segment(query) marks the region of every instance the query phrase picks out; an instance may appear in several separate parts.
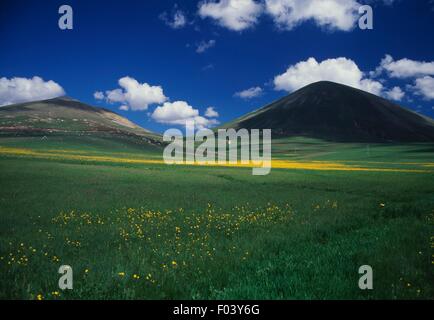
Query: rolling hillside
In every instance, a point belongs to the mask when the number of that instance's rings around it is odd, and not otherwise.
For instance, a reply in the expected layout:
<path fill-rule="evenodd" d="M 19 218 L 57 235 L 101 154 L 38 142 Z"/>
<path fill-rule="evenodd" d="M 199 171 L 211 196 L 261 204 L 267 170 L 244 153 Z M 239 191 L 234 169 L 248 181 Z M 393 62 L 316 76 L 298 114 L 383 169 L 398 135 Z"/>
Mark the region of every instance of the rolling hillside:
<path fill-rule="evenodd" d="M 0 108 L 0 136 L 39 136 L 43 137 L 56 136 L 68 136 L 118 138 L 141 141 L 146 143 L 159 145 L 161 142 L 161 137 L 157 134 L 144 129 L 125 118 L 109 110 L 90 106 L 68 97 L 60 97 L 55 99 L 12 105 Z"/>
<path fill-rule="evenodd" d="M 423 142 L 434 141 L 434 121 L 382 98 L 354 88 L 335 83 L 322 81 L 309 85 L 283 98 L 223 126 L 225 128 L 236 128 L 259 129 L 272 128 L 273 137 L 303 136 L 338 141 L 365 142 Z"/>
<path fill-rule="evenodd" d="M 166 165 L 162 159 L 163 151 L 153 143 L 160 137 L 107 110 L 91 107 L 67 97 L 0 108 L 0 282 L 0 299 L 63 300 L 94 299 L 380 299 L 432 299 L 434 292 L 432 281 L 432 234 L 434 219 L 434 148 L 432 143 L 372 144 L 332 142 L 302 137 L 283 137 L 273 141 L 273 169 L 268 176 L 253 176 L 250 168 L 239 166 Z M 326 92 L 318 97 L 306 95 L 306 106 L 300 96 L 286 110 L 285 99 L 253 114 L 238 125 L 267 126 L 286 128 L 284 115 L 288 114 L 318 135 L 337 131 L 340 136 L 355 129 L 354 122 L 372 118 L 386 107 L 378 133 L 385 120 L 394 119 L 385 102 L 384 107 L 368 106 L 376 113 L 366 116 L 361 110 L 344 112 L 344 105 L 324 103 L 331 94 Z M 357 278 L 360 266 L 366 263 L 375 267 L 375 290 L 359 290 Z M 71 265 L 74 271 L 74 290 L 58 290 L 60 265 Z M 398 107 L 396 119 L 413 119 L 416 124 L 430 121 Z M 298 104 L 322 113 L 309 123 Z M 343 92 L 352 95 L 376 102 L 379 98 L 343 87 Z M 355 103 L 350 110 L 367 106 Z M 319 130 L 323 123 L 329 126 Z"/>

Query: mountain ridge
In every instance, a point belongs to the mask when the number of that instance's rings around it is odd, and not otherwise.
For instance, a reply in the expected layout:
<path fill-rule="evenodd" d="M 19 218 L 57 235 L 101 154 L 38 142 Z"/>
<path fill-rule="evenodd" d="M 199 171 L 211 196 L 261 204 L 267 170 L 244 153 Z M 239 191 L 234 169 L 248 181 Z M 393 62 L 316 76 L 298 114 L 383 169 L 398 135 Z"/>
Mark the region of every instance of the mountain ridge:
<path fill-rule="evenodd" d="M 375 95 L 349 86 L 327 81 L 320 81 L 304 87 L 288 95 L 223 125 L 219 128 L 272 129 L 273 137 L 304 136 L 326 140 L 348 142 L 434 142 L 434 120 Z M 89 105 L 67 96 L 0 107 L 0 135 L 20 136 L 24 135 L 71 134 L 87 135 L 98 134 L 133 136 L 152 143 L 161 144 L 161 135 L 143 128 L 114 112 L 108 109 Z"/>

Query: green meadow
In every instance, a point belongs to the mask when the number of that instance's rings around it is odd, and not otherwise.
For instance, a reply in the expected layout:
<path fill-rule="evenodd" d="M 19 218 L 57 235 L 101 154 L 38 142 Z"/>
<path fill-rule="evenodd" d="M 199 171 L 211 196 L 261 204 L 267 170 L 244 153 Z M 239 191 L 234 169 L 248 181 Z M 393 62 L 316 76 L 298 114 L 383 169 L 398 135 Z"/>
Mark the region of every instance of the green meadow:
<path fill-rule="evenodd" d="M 295 168 L 273 169 L 269 176 L 253 176 L 249 168 L 189 166 L 122 162 L 115 159 L 161 159 L 162 149 L 126 139 L 110 139 L 102 137 L 54 136 L 48 139 L 0 137 L 0 299 L 340 299 L 434 299 L 434 144 L 401 145 L 333 143 L 303 138 L 274 140 L 272 158 L 302 163 L 315 163 L 316 169 Z M 374 273 L 374 290 L 360 291 L 358 268 L 363 265 L 371 265 Z M 61 291 L 58 287 L 60 265 L 69 265 L 73 268 L 74 290 Z M 322 162 L 344 164 L 355 170 L 321 170 Z M 72 155 L 87 155 L 83 159 Z"/>

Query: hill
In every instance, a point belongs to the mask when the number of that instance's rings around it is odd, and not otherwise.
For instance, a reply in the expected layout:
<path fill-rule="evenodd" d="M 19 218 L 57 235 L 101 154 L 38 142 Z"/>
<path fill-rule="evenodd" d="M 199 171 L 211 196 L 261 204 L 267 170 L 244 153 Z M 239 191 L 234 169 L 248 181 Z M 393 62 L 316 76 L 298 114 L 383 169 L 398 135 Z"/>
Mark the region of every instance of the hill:
<path fill-rule="evenodd" d="M 161 140 L 159 135 L 142 128 L 123 117 L 107 109 L 90 106 L 81 102 L 68 97 L 59 97 L 54 99 L 11 105 L 0 108 L 0 135 L 3 136 L 73 136 L 91 136 L 125 138 L 137 139 L 152 144 L 160 144 Z"/>
<path fill-rule="evenodd" d="M 283 98 L 223 126 L 223 128 L 272 129 L 274 137 L 302 136 L 337 141 L 364 142 L 421 142 L 434 141 L 434 120 L 416 113 L 375 95 L 347 86 L 331 82 L 323 81 L 311 84 Z"/>

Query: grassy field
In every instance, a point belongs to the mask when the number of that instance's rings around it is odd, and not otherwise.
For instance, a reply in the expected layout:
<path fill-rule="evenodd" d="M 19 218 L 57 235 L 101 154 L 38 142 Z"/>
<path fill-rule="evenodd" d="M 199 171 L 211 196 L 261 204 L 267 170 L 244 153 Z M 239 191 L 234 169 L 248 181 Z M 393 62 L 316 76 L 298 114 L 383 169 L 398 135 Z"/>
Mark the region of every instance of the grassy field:
<path fill-rule="evenodd" d="M 286 168 L 273 169 L 269 176 L 252 176 L 249 168 L 185 166 L 167 166 L 159 162 L 162 153 L 160 149 L 126 141 L 84 137 L 51 137 L 45 140 L 36 138 L 0 138 L 0 298 L 37 299 L 364 299 L 434 299 L 434 145 L 379 145 L 337 144 L 303 138 L 278 140 L 273 143 L 273 157 L 288 164 Z M 74 290 L 62 292 L 58 288 L 58 268 L 64 264 L 72 266 L 74 273 Z M 374 270 L 374 291 L 362 291 L 358 288 L 359 266 L 369 264 Z"/>

